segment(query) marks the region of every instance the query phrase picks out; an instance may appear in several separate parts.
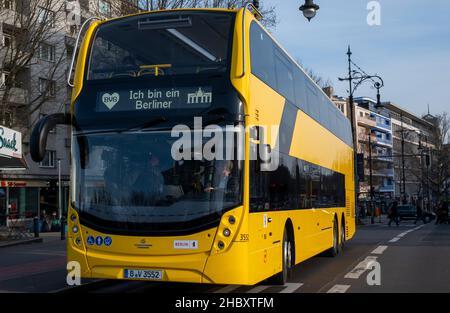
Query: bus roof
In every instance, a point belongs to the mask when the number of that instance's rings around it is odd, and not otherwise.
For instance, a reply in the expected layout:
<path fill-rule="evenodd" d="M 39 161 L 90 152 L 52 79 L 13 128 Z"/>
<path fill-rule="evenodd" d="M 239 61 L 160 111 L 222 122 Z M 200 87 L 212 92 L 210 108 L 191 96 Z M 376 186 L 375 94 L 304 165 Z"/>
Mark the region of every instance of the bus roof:
<path fill-rule="evenodd" d="M 121 16 L 107 19 L 101 20 L 100 25 L 104 23 L 116 20 L 118 20 L 135 16 L 150 14 L 163 13 L 173 12 L 192 11 L 196 11 L 217 12 L 237 12 L 241 9 L 239 8 L 232 9 L 222 8 L 181 8 L 177 9 L 166 9 L 162 10 L 146 11 Z"/>

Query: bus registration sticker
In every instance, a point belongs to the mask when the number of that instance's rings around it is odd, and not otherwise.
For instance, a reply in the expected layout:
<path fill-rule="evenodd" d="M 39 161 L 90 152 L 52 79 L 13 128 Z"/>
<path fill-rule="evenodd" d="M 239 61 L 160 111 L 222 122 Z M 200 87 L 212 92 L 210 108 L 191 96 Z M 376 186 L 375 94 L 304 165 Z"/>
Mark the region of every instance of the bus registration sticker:
<path fill-rule="evenodd" d="M 134 269 L 124 269 L 124 278 L 127 279 L 131 279 L 158 280 L 162 280 L 163 276 L 163 271 L 159 270 L 154 270 Z"/>
<path fill-rule="evenodd" d="M 174 244 L 173 245 L 174 249 L 198 249 L 198 240 L 174 240 Z"/>

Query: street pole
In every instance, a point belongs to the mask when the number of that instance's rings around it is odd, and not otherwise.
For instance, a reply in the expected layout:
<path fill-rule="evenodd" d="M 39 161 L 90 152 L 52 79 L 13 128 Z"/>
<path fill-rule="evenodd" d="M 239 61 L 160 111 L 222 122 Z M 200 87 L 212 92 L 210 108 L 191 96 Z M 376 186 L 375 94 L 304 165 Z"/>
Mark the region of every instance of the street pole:
<path fill-rule="evenodd" d="M 370 192 L 370 196 L 371 216 L 371 224 L 374 224 L 374 201 L 373 183 L 373 177 L 372 158 L 372 147 L 371 134 L 371 130 L 369 130 L 369 178 Z"/>
<path fill-rule="evenodd" d="M 384 81 L 380 76 L 376 75 L 369 75 L 353 62 L 351 58 L 352 53 L 349 45 L 347 53 L 348 58 L 348 77 L 344 78 L 337 78 L 341 81 L 349 81 L 349 105 L 350 115 L 351 129 L 353 137 L 353 143 L 354 153 L 353 157 L 354 161 L 354 170 L 355 192 L 355 207 L 358 208 L 359 183 L 359 179 L 356 165 L 357 163 L 357 143 L 356 120 L 356 115 L 354 105 L 354 93 L 358 87 L 365 81 L 370 80 L 374 82 L 377 89 L 377 104 L 381 106 L 380 95 L 380 88 L 384 87 Z M 360 71 L 352 71 L 352 64 Z M 380 80 L 376 83 L 375 79 Z M 359 213 L 358 215 L 358 223 L 359 221 Z"/>
<path fill-rule="evenodd" d="M 65 224 L 62 211 L 62 195 L 61 176 L 61 161 L 62 160 L 58 159 L 58 207 L 60 222 L 61 241 L 65 239 Z"/>
<path fill-rule="evenodd" d="M 421 207 L 423 211 L 425 208 L 424 203 L 425 205 L 424 198 L 425 194 L 424 187 L 424 172 L 423 161 L 424 163 L 423 156 L 423 150 L 424 148 L 422 146 L 422 134 L 423 133 L 419 132 L 419 142 L 420 158 L 421 176 L 421 182 L 420 186 L 421 194 Z"/>
<path fill-rule="evenodd" d="M 352 52 L 349 44 L 347 53 L 348 59 L 348 71 L 349 93 L 349 104 L 351 123 L 351 128 L 353 143 L 354 154 L 353 155 L 354 164 L 355 198 L 355 209 L 357 209 L 357 220 L 359 221 L 358 197 L 359 195 L 359 179 L 356 166 L 357 160 L 357 140 L 355 123 L 356 119 L 354 105 L 353 92 L 353 88 L 352 63 L 351 58 Z"/>
<path fill-rule="evenodd" d="M 401 186 L 402 202 L 404 204 L 406 204 L 406 186 L 405 165 L 405 159 L 404 154 L 405 154 L 404 150 L 405 142 L 404 133 L 403 114 L 404 113 L 400 112 L 401 124 L 401 144 L 402 164 L 402 188 Z"/>

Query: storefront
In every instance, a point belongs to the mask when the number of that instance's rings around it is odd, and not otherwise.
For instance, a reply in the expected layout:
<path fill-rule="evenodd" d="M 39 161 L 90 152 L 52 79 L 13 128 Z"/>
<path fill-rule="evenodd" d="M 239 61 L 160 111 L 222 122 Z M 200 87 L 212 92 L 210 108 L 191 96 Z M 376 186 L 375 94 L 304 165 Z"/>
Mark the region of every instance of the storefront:
<path fill-rule="evenodd" d="M 59 201 L 58 197 L 59 193 L 58 187 L 56 181 L 8 181 L 2 180 L 0 183 L 0 211 L 0 215 L 5 217 L 0 221 L 0 225 L 7 225 L 6 216 L 11 220 L 23 219 L 28 220 L 36 216 L 42 221 L 43 227 L 40 231 L 51 231 L 55 220 L 59 220 Z M 69 181 L 62 181 L 61 194 L 62 214 L 66 216 L 67 210 L 69 188 L 68 187 Z"/>
<path fill-rule="evenodd" d="M 1 126 L 0 127 L 0 172 L 23 170 L 27 168 L 26 164 L 22 156 L 22 134 L 14 130 Z M 11 210 L 18 210 L 19 201 L 23 202 L 28 197 L 32 197 L 32 194 L 25 193 L 21 194 L 13 194 L 13 202 L 9 201 L 10 197 L 8 185 L 6 182 L 2 182 L 0 190 L 0 226 L 5 225 Z M 24 212 L 33 208 L 22 208 Z"/>

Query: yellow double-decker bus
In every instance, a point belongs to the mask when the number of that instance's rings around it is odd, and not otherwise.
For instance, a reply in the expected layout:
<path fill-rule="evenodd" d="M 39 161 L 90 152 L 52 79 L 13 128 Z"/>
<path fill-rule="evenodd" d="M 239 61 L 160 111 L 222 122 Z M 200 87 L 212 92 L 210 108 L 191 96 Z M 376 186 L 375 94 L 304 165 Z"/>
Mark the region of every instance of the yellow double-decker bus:
<path fill-rule="evenodd" d="M 71 126 L 71 188 L 68 218 L 67 260 L 80 263 L 82 277 L 91 278 L 252 285 L 271 277 L 275 283 L 285 283 L 296 264 L 321 253 L 336 256 L 355 232 L 353 150 L 350 123 L 321 90 L 261 25 L 257 9 L 249 5 L 239 9 L 189 9 L 149 12 L 108 20 L 93 20 L 86 31 L 78 53 L 70 113 L 45 116 L 35 127 L 30 140 L 32 158 L 37 162 L 44 157 L 48 132 L 58 123 Z M 214 152 L 216 158 L 211 158 L 206 152 Z"/>

